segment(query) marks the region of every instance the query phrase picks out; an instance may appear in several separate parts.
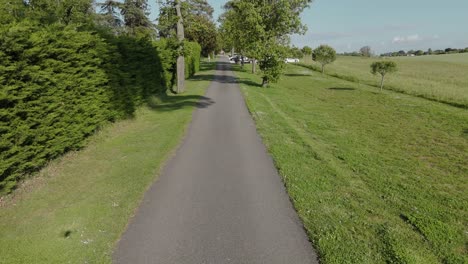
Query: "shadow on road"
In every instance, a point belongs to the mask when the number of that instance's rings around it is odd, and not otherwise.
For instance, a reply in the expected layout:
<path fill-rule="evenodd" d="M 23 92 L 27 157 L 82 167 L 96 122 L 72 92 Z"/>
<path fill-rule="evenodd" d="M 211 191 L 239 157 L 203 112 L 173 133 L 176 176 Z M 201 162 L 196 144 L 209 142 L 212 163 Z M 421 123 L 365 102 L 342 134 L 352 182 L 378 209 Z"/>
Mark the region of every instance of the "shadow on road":
<path fill-rule="evenodd" d="M 261 87 L 261 84 L 259 83 L 254 82 L 250 80 L 242 78 L 238 78 L 234 76 L 221 75 L 213 74 L 202 74 L 204 75 L 199 75 L 195 78 L 192 80 L 198 81 L 196 80 L 203 81 L 211 81 L 221 83 L 234 83 L 245 84 L 251 86 L 257 87 Z M 232 63 L 226 62 L 219 62 L 218 61 L 216 70 L 221 72 L 226 71 L 240 72 L 245 70 L 241 69 L 240 66 Z"/>

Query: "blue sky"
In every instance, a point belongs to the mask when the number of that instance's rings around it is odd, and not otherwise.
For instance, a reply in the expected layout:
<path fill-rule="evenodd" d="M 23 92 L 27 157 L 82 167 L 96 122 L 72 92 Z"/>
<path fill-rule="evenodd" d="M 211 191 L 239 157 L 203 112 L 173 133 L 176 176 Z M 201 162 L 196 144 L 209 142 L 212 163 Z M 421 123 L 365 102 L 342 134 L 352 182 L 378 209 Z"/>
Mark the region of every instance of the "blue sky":
<path fill-rule="evenodd" d="M 315 47 L 321 44 L 328 44 L 336 48 L 339 52 L 359 50 L 362 46 L 369 45 L 377 53 L 392 51 L 415 49 L 444 49 L 448 47 L 457 48 L 468 47 L 468 0 L 385 0 L 315 0 L 309 9 L 305 10 L 302 15 L 302 22 L 308 26 L 308 32 L 304 35 L 292 37 L 292 44 L 301 47 L 305 45 Z M 222 0 L 207 0 L 215 9 L 215 18 L 223 11 L 221 7 L 226 1 Z"/>

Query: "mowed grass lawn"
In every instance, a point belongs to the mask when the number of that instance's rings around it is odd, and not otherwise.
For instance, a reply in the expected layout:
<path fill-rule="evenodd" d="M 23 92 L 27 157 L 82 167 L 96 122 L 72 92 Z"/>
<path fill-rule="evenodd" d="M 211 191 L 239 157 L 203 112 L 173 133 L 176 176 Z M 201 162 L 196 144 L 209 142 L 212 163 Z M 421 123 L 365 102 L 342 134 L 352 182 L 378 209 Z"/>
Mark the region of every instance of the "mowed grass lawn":
<path fill-rule="evenodd" d="M 142 198 L 145 191 L 157 177 L 162 165 L 180 141 L 191 119 L 196 103 L 204 93 L 209 84 L 204 75 L 211 76 L 214 63 L 204 63 L 204 70 L 191 80 L 187 81 L 187 90 L 184 94 L 157 99 L 148 106 L 140 108 L 133 119 L 118 122 L 107 127 L 91 138 L 86 148 L 77 152 L 70 153 L 57 160 L 53 161 L 42 171 L 25 182 L 13 195 L 0 202 L 0 263 L 110 263 L 112 250 Z"/>
<path fill-rule="evenodd" d="M 426 56 L 385 58 L 388 60 L 392 60 L 396 62 L 399 69 L 397 73 L 388 75 L 385 82 L 385 88 L 422 97 L 468 108 L 468 53 L 461 54 L 436 55 Z M 383 58 L 373 58 L 342 56 L 338 56 L 337 60 L 333 64 L 326 66 L 326 72 L 329 74 L 343 77 L 354 78 L 364 83 L 374 85 L 379 85 L 380 77 L 370 74 L 370 64 Z M 319 67 L 318 63 L 312 62 L 311 58 L 305 58 L 303 62 L 307 64 L 311 64 Z"/>
<path fill-rule="evenodd" d="M 244 96 L 261 135 L 284 181 L 290 196 L 323 263 L 468 263 L 468 110 L 416 97 L 390 91 L 379 92 L 377 88 L 326 76 L 302 67 L 290 65 L 281 81 L 268 88 L 261 88 L 255 85 L 261 83 L 260 77 L 244 71 L 237 72 Z"/>

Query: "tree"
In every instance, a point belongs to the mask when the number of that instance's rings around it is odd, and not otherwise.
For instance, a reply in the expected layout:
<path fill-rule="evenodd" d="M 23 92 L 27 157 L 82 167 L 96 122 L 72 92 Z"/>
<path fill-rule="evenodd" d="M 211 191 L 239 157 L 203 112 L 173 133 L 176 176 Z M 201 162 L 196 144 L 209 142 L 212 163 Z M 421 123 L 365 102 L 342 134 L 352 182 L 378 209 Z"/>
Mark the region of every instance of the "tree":
<path fill-rule="evenodd" d="M 222 15 L 219 20 L 221 24 L 220 30 L 220 34 L 223 41 L 231 46 L 231 51 L 236 50 L 242 55 L 246 55 L 251 58 L 253 62 L 252 73 L 255 73 L 256 69 L 255 61 L 259 56 L 260 50 L 260 46 L 256 44 L 261 40 L 262 33 L 264 35 L 264 30 L 261 26 L 262 18 L 255 6 L 254 3 L 247 1 L 230 1 L 225 4 L 224 8 L 226 11 Z"/>
<path fill-rule="evenodd" d="M 25 18 L 35 21 L 42 25 L 50 25 L 56 23 L 67 25 L 71 24 L 80 25 L 88 25 L 92 23 L 92 18 L 94 18 L 93 5 L 92 0 L 57 1 L 45 0 L 27 0 L 21 1 L 17 0 L 13 1 L 4 0 L 0 2 L 0 18 L 3 24 L 12 21 L 12 18 L 18 20 Z M 5 18 L 4 14 L 7 15 Z"/>
<path fill-rule="evenodd" d="M 381 77 L 380 91 L 382 91 L 385 77 L 387 73 L 393 73 L 397 71 L 397 66 L 395 62 L 393 61 L 378 61 L 371 64 L 371 73 L 375 75 L 380 73 Z"/>
<path fill-rule="evenodd" d="M 184 31 L 183 20 L 181 12 L 181 6 L 180 1 L 182 0 L 175 0 L 175 7 L 178 19 L 177 24 L 177 38 L 179 42 L 179 52 L 177 60 L 177 93 L 180 93 L 184 92 L 185 88 L 185 60 L 183 52 L 183 48 L 182 44 L 184 40 Z"/>
<path fill-rule="evenodd" d="M 303 54 L 302 50 L 297 47 L 292 47 L 289 51 L 289 53 L 291 57 L 300 59 L 304 57 L 304 52 Z"/>
<path fill-rule="evenodd" d="M 304 46 L 302 49 L 302 53 L 306 56 L 308 56 L 312 55 L 312 51 L 313 52 L 312 48 L 308 46 Z"/>
<path fill-rule="evenodd" d="M 216 26 L 212 19 L 213 9 L 206 0 L 188 0 L 182 1 L 180 7 L 183 20 L 184 31 L 186 40 L 199 43 L 202 48 L 202 55 L 207 56 L 217 48 L 217 36 L 218 34 Z M 171 38 L 176 36 L 176 24 L 178 19 L 174 5 L 174 0 L 167 0 L 165 1 L 159 1 L 160 11 L 157 28 L 158 30 L 158 35 L 163 38 Z"/>
<path fill-rule="evenodd" d="M 233 47 L 243 52 L 252 54 L 254 58 L 258 59 L 260 68 L 263 72 L 262 81 L 262 86 L 267 86 L 270 82 L 274 82 L 278 80 L 284 66 L 284 60 L 287 54 L 287 48 L 290 34 L 303 34 L 307 28 L 301 23 L 300 15 L 304 9 L 308 7 L 312 0 L 295 0 L 291 1 L 281 0 L 231 0 L 226 3 L 225 7 L 225 12 L 220 19 L 223 36 L 231 42 Z"/>
<path fill-rule="evenodd" d="M 119 11 L 122 7 L 122 3 L 119 2 L 115 0 L 107 0 L 100 4 L 102 14 L 101 15 L 102 21 L 104 25 L 110 28 L 116 33 L 117 31 L 122 25 L 123 24 L 121 19 L 119 16 Z"/>
<path fill-rule="evenodd" d="M 333 63 L 336 59 L 336 52 L 331 46 L 325 45 L 321 45 L 313 51 L 312 55 L 312 59 L 317 62 L 321 64 L 322 70 L 322 76 L 324 72 L 324 67 L 328 64 Z"/>
<path fill-rule="evenodd" d="M 361 48 L 360 51 L 361 55 L 365 57 L 371 57 L 372 55 L 372 51 L 370 46 L 365 46 Z"/>
<path fill-rule="evenodd" d="M 198 42 L 202 48 L 202 52 L 203 56 L 207 56 L 216 49 L 217 45 L 217 31 L 215 23 L 206 17 L 204 16 L 194 16 L 190 18 L 190 23 L 184 23 L 185 38 L 190 41 Z"/>
<path fill-rule="evenodd" d="M 420 56 L 424 55 L 424 51 L 422 50 L 417 50 L 415 53 L 416 56 Z"/>
<path fill-rule="evenodd" d="M 154 26 L 147 16 L 149 14 L 148 9 L 149 11 L 147 0 L 125 0 L 121 7 L 121 13 L 124 19 L 124 24 L 127 31 L 131 36 L 146 36 L 154 34 Z"/>

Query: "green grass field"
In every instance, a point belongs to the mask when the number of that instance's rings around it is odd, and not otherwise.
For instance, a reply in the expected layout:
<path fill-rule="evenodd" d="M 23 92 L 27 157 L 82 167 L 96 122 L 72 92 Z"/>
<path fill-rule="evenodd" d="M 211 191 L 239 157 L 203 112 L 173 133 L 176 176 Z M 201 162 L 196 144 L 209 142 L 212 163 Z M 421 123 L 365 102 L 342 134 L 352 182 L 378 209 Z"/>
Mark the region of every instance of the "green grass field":
<path fill-rule="evenodd" d="M 258 129 L 282 176 L 290 196 L 323 263 L 468 263 L 468 113 L 466 109 L 392 91 L 378 92 L 377 88 L 320 74 L 302 67 L 290 65 L 280 82 L 268 88 L 261 88 L 253 83 L 261 83 L 260 76 L 238 70 L 237 75 L 249 108 L 256 122 Z M 358 70 L 365 67 L 371 60 L 358 61 Z M 402 77 L 412 75 L 402 66 Z M 348 69 L 336 63 L 331 69 Z M 397 84 L 399 75 L 390 77 Z M 444 83 L 435 79 L 432 83 Z"/>
<path fill-rule="evenodd" d="M 428 56 L 387 58 L 395 61 L 399 67 L 399 72 L 387 76 L 385 84 L 385 88 L 410 94 L 463 107 L 468 109 L 468 53 L 461 54 L 437 55 Z M 347 78 L 355 78 L 362 83 L 373 85 L 378 85 L 380 80 L 378 76 L 375 76 L 370 73 L 370 65 L 373 61 L 380 60 L 380 58 L 371 58 L 343 56 L 339 56 L 333 64 L 326 66 L 326 73 L 336 76 Z M 320 67 L 319 65 L 307 57 L 302 62 Z"/>
<path fill-rule="evenodd" d="M 81 151 L 70 153 L 57 160 L 53 161 L 37 175 L 25 181 L 15 193 L 0 202 L 0 263 L 111 263 L 110 255 L 115 243 L 122 233 L 145 191 L 158 176 L 160 168 L 180 141 L 192 116 L 192 110 L 210 83 L 203 75 L 212 76 L 214 63 L 204 63 L 202 72 L 187 82 L 188 89 L 185 94 L 155 99 L 153 103 L 138 110 L 134 119 L 122 121 L 109 126 L 91 138 L 86 148 Z"/>

